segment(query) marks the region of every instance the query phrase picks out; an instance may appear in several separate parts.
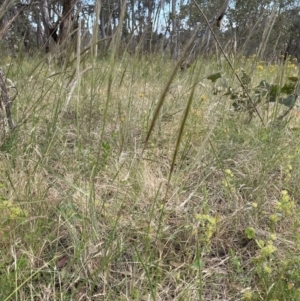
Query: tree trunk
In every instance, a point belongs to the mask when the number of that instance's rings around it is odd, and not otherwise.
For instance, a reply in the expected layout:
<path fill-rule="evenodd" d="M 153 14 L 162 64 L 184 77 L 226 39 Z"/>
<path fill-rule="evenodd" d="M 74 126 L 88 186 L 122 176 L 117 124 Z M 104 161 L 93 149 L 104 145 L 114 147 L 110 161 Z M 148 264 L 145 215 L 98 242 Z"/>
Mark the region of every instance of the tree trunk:
<path fill-rule="evenodd" d="M 102 39 L 106 39 L 104 41 L 104 45 L 106 48 L 107 44 L 105 28 L 105 18 L 103 8 L 102 8 L 100 12 L 100 27 L 101 35 Z"/>
<path fill-rule="evenodd" d="M 153 28 L 153 24 L 152 19 L 155 2 L 153 0 L 149 0 L 148 14 L 147 19 L 146 36 L 146 52 L 151 53 L 152 51 L 152 40 Z"/>
<path fill-rule="evenodd" d="M 99 33 L 98 35 L 99 27 L 99 20 L 101 9 L 101 0 L 97 0 L 95 6 L 95 19 L 93 29 L 93 35 L 92 40 L 94 53 L 93 53 L 95 57 L 97 57 L 98 51 L 98 39 Z"/>
<path fill-rule="evenodd" d="M 171 48 L 171 55 L 174 60 L 176 60 L 178 57 L 178 39 L 177 30 L 176 13 L 176 0 L 172 0 L 172 36 L 171 41 L 172 39 Z"/>
<path fill-rule="evenodd" d="M 65 42 L 71 38 L 70 34 L 72 30 L 72 26 L 75 21 L 74 19 L 73 21 L 74 15 L 74 8 L 76 0 L 63 0 L 63 4 L 62 19 L 60 23 L 59 30 L 60 28 L 59 42 L 61 45 L 64 41 Z"/>
<path fill-rule="evenodd" d="M 50 49 L 50 38 L 52 37 L 55 42 L 57 43 L 58 41 L 58 36 L 57 32 L 58 28 L 57 29 L 57 24 L 53 24 L 50 17 L 49 8 L 50 7 L 48 1 L 46 0 L 41 0 L 40 7 L 42 14 L 43 21 L 44 25 L 45 37 L 45 49 L 46 53 L 48 53 Z"/>
<path fill-rule="evenodd" d="M 36 37 L 37 47 L 39 48 L 44 44 L 43 41 L 42 29 L 40 15 L 39 17 L 39 13 L 37 13 L 36 16 L 37 30 Z"/>

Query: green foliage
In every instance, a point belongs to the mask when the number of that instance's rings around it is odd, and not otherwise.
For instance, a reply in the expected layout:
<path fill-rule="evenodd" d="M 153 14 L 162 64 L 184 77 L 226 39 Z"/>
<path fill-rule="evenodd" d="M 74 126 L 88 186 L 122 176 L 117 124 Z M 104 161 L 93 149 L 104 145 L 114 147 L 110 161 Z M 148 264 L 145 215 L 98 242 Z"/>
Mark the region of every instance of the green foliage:
<path fill-rule="evenodd" d="M 248 239 L 252 239 L 255 238 L 256 232 L 254 231 L 256 230 L 251 227 L 247 227 L 245 230 L 245 233 Z"/>
<path fill-rule="evenodd" d="M 238 66 L 243 87 L 232 76 L 232 72 L 212 60 L 207 60 L 206 64 L 196 64 L 194 71 L 178 74 L 172 63 L 158 58 L 148 59 L 126 57 L 123 61 L 93 60 L 87 72 L 82 71 L 80 80 L 74 81 L 76 72 L 71 65 L 63 73 L 56 64 L 47 66 L 30 61 L 11 65 L 11 75 L 18 84 L 19 97 L 14 108 L 14 117 L 18 127 L 8 140 L 2 141 L 0 164 L 1 253 L 0 262 L 0 300 L 59 299 L 74 300 L 100 298 L 105 295 L 105 300 L 164 300 L 170 298 L 178 300 L 216 300 L 229 297 L 235 300 L 299 300 L 299 205 L 300 158 L 298 132 L 290 130 L 289 125 L 280 127 L 263 126 L 255 119 L 245 125 L 240 114 L 232 113 L 232 104 L 236 103 L 239 112 L 252 109 L 247 92 L 262 112 L 266 111 L 264 104 L 274 101 L 288 105 L 286 98 L 297 93 L 298 77 L 294 75 L 295 67 L 289 69 L 279 80 L 277 66 L 268 69 L 261 63 L 254 73 L 246 62 Z"/>
<path fill-rule="evenodd" d="M 236 111 L 241 111 L 245 112 L 253 113 L 253 108 L 262 102 L 267 103 L 271 103 L 278 102 L 278 103 L 288 107 L 290 111 L 294 107 L 298 97 L 299 85 L 299 78 L 295 76 L 291 76 L 287 78 L 287 82 L 281 86 L 277 84 L 269 84 L 266 80 L 262 80 L 257 86 L 252 87 L 251 83 L 252 79 L 242 68 L 242 76 L 240 77 L 243 87 L 233 88 L 228 86 L 224 93 L 220 92 L 218 94 L 222 94 L 228 97 L 233 101 L 232 105 Z M 214 83 L 222 76 L 219 72 L 215 74 L 206 78 L 210 80 Z"/>
<path fill-rule="evenodd" d="M 212 81 L 213 83 L 217 81 L 217 79 L 221 78 L 221 73 L 219 72 L 214 74 L 213 74 L 207 77 L 207 79 Z"/>

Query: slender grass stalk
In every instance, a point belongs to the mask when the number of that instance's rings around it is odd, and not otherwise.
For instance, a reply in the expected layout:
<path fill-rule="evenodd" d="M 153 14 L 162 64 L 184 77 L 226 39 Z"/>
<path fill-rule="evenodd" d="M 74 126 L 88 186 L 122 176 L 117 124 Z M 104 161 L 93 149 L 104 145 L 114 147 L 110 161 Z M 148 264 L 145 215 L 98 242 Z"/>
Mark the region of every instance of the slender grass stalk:
<path fill-rule="evenodd" d="M 148 282 L 149 287 L 151 295 L 151 299 L 154 301 L 156 300 L 156 290 L 154 288 L 155 286 L 151 278 L 152 278 L 150 274 L 149 270 L 141 256 L 140 253 L 137 248 L 136 245 L 133 245 L 135 250 L 136 255 L 137 255 L 139 261 L 143 267 L 144 271 L 145 271 Z"/>

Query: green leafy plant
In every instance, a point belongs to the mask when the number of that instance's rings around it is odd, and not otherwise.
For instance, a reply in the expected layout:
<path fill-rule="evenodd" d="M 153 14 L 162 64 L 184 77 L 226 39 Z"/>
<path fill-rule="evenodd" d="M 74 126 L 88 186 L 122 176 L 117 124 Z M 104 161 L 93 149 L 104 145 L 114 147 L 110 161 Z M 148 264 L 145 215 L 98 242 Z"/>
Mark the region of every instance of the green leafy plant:
<path fill-rule="evenodd" d="M 266 80 L 262 80 L 257 86 L 252 86 L 252 78 L 244 71 L 246 70 L 241 69 L 242 74 L 240 78 L 243 86 L 240 86 L 236 88 L 226 87 L 225 91 L 224 93 L 224 89 L 214 89 L 214 94 L 221 94 L 228 97 L 232 101 L 232 105 L 236 111 L 248 112 L 249 114 L 253 114 L 255 106 L 263 102 L 268 103 L 273 103 L 277 102 L 282 105 L 288 107 L 288 111 L 284 113 L 281 117 L 285 116 L 287 112 L 294 108 L 298 97 L 299 87 L 299 78 L 296 76 L 292 76 L 288 77 L 286 82 L 282 85 L 278 84 L 269 84 Z M 217 73 L 206 77 L 214 83 L 221 77 L 221 73 Z"/>

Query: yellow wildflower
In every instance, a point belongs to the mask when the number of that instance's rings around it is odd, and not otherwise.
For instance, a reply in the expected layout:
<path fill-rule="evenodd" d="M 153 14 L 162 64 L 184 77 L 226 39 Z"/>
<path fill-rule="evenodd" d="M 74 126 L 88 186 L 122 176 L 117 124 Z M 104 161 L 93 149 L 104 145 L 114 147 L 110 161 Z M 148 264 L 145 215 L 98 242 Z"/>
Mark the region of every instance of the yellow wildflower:
<path fill-rule="evenodd" d="M 256 68 L 258 68 L 258 70 L 262 71 L 264 68 L 262 65 L 260 65 Z"/>

